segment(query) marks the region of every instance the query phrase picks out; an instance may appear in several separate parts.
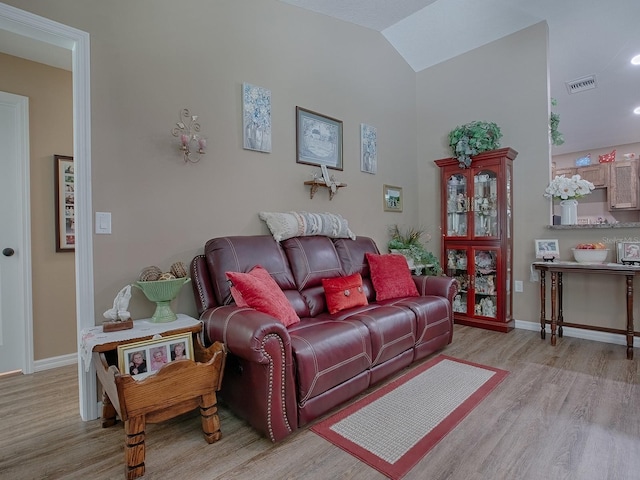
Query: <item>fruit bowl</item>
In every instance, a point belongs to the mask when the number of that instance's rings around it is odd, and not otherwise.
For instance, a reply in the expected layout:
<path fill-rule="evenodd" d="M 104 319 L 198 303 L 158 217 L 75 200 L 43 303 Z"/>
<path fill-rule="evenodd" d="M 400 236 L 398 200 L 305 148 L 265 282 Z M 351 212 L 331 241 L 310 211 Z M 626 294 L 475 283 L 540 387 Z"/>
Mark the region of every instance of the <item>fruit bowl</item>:
<path fill-rule="evenodd" d="M 608 255 L 609 249 L 588 249 L 572 248 L 573 253 L 575 261 L 579 263 L 604 263 Z"/>
<path fill-rule="evenodd" d="M 148 300 L 156 303 L 156 309 L 152 317 L 151 321 L 157 323 L 171 322 L 177 319 L 177 315 L 170 309 L 170 302 L 177 297 L 183 285 L 192 280 L 188 277 L 184 277 L 169 280 L 147 281 L 138 281 L 133 285 L 143 291 Z"/>

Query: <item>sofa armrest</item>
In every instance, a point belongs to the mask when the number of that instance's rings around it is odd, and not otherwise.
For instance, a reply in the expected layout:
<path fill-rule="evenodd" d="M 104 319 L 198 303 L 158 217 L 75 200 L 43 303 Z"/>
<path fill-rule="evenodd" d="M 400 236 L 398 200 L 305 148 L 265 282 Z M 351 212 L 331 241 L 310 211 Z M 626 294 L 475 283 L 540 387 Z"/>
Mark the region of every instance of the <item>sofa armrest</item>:
<path fill-rule="evenodd" d="M 200 318 L 204 324 L 203 330 L 205 343 L 208 345 L 217 341 L 224 343 L 228 350 L 235 355 L 256 363 L 268 363 L 269 359 L 265 356 L 263 346 L 264 339 L 269 335 L 274 334 L 281 338 L 284 346 L 283 354 L 287 357 L 291 357 L 291 349 L 289 333 L 282 323 L 271 316 L 251 308 L 231 306 L 214 307 L 204 311 Z"/>
<path fill-rule="evenodd" d="M 243 308 L 232 305 L 212 308 L 204 311 L 200 318 L 204 322 L 203 333 L 206 345 L 219 340 L 224 343 L 229 353 L 221 390 L 221 397 L 233 412 L 250 423 L 255 429 L 275 442 L 284 438 L 298 427 L 297 409 L 290 336 L 285 326 L 274 318 L 251 308 Z"/>
<path fill-rule="evenodd" d="M 414 274 L 413 278 L 416 285 L 421 296 L 429 295 L 433 295 L 445 297 L 452 305 L 454 297 L 457 292 L 456 282 L 453 278 L 445 276 L 415 276 Z"/>

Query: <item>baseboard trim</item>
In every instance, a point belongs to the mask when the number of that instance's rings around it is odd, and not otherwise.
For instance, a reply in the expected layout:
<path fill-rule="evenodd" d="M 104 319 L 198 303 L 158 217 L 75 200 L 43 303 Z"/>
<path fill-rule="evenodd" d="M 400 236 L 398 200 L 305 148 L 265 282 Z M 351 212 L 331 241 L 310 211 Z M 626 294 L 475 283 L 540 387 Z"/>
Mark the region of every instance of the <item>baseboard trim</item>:
<path fill-rule="evenodd" d="M 77 353 L 72 353 L 70 354 L 39 360 L 34 361 L 34 372 L 43 371 L 59 367 L 78 364 L 78 357 Z"/>
<path fill-rule="evenodd" d="M 563 326 L 563 336 L 572 337 L 626 346 L 626 337 L 623 335 L 597 331 Z M 540 323 L 519 320 L 515 320 L 515 328 L 540 332 Z M 640 347 L 640 337 L 634 337 L 634 347 Z M 547 338 L 550 338 L 550 331 L 548 326 L 547 329 Z"/>

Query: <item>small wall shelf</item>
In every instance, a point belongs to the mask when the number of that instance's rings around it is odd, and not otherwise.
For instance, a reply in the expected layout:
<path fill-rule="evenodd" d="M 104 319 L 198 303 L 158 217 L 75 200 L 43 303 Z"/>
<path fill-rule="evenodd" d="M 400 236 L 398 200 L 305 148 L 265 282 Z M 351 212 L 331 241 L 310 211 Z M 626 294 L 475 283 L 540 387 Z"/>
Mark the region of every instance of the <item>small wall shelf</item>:
<path fill-rule="evenodd" d="M 309 180 L 311 181 L 305 181 L 304 184 L 310 186 L 310 197 L 312 200 L 319 187 L 325 188 L 329 190 L 329 197 L 331 201 L 334 196 L 340 188 L 348 186 L 344 183 L 338 183 L 336 186 L 337 188 L 335 192 L 331 190 L 330 186 L 323 182 L 319 181 Z"/>

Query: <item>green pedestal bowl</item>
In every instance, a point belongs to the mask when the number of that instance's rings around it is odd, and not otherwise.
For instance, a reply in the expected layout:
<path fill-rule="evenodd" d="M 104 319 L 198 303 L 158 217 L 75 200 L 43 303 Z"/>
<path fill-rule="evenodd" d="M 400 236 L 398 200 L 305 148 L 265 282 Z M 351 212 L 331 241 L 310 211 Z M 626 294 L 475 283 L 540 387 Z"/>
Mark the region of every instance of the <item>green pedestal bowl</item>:
<path fill-rule="evenodd" d="M 170 309 L 170 302 L 176 298 L 180 291 L 183 285 L 191 281 L 190 277 L 184 277 L 169 280 L 149 281 L 137 281 L 133 286 L 142 290 L 148 300 L 156 303 L 156 309 L 151 319 L 153 323 L 165 323 L 177 320 L 177 315 Z"/>

